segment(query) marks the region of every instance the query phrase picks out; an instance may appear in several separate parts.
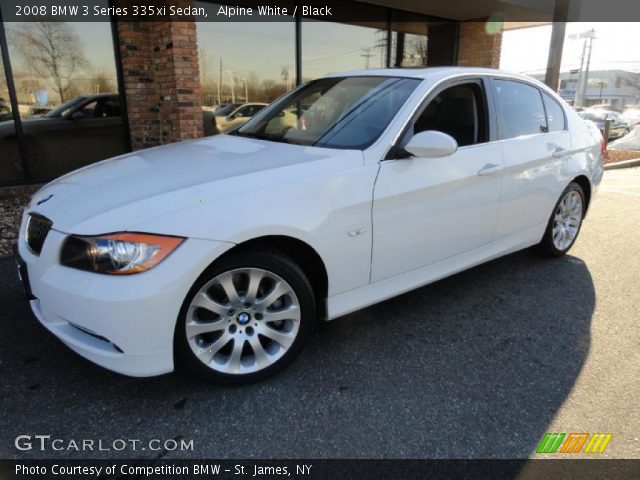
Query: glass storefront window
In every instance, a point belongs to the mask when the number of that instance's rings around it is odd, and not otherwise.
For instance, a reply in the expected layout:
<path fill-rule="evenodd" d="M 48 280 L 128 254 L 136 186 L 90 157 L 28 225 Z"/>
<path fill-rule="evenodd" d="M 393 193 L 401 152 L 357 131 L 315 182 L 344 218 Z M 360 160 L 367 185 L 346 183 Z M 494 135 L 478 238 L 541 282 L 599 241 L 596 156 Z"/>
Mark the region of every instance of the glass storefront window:
<path fill-rule="evenodd" d="M 0 182 L 23 180 L 24 176 L 21 157 L 16 139 L 16 135 L 8 88 L 6 75 L 5 75 L 3 59 L 0 53 Z"/>
<path fill-rule="evenodd" d="M 391 65 L 395 67 L 423 67 L 427 66 L 428 43 L 428 27 L 426 22 L 392 22 L 391 28 L 392 32 Z"/>
<path fill-rule="evenodd" d="M 304 81 L 324 76 L 331 73 L 365 69 L 386 68 L 387 34 L 386 25 L 364 26 L 306 20 L 302 24 L 302 69 Z"/>
<path fill-rule="evenodd" d="M 271 102 L 284 93 L 294 88 L 296 84 L 295 61 L 295 23 L 293 18 L 289 21 L 265 21 L 269 18 L 265 16 L 261 22 L 197 22 L 197 29 L 205 136 L 228 131 L 246 122 L 266 104 Z M 220 5 L 202 2 L 196 2 L 197 7 L 203 7 L 209 16 L 214 16 Z M 293 11 L 293 1 L 289 7 Z"/>
<path fill-rule="evenodd" d="M 5 27 L 21 121 L 32 180 L 44 180 L 53 178 L 91 163 L 128 152 L 126 125 L 121 112 L 111 27 L 109 22 L 6 22 Z M 3 154 L 9 149 L 17 148 L 15 137 L 3 136 L 0 148 Z M 10 180 L 10 172 L 0 172 L 0 181 Z"/>

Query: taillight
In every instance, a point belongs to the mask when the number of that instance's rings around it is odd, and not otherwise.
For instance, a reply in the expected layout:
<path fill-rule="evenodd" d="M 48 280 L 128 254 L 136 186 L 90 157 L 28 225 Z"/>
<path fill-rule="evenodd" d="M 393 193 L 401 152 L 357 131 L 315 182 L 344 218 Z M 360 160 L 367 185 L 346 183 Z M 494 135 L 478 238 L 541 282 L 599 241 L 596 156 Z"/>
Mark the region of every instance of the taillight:
<path fill-rule="evenodd" d="M 603 136 L 601 135 L 600 143 L 601 149 L 601 155 L 603 159 L 604 159 L 606 151 L 606 143 Z"/>

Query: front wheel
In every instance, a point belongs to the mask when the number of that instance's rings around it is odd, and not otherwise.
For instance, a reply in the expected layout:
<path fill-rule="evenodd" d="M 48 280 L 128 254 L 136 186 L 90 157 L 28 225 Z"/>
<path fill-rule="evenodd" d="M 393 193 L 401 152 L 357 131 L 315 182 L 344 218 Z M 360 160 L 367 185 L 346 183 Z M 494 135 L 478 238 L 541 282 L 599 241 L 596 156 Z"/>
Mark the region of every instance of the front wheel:
<path fill-rule="evenodd" d="M 258 381 L 279 371 L 294 359 L 314 327 L 316 312 L 313 290 L 305 274 L 297 264 L 284 254 L 269 251 L 237 253 L 225 258 L 203 273 L 191 290 L 182 308 L 176 329 L 175 344 L 177 355 L 188 367 L 208 380 L 218 383 L 234 384 Z"/>
<path fill-rule="evenodd" d="M 582 188 L 577 182 L 571 182 L 563 192 L 558 201 L 551 216 L 542 240 L 538 246 L 540 251 L 545 255 L 558 257 L 567 253 L 573 245 L 580 231 L 585 211 L 585 196 Z"/>

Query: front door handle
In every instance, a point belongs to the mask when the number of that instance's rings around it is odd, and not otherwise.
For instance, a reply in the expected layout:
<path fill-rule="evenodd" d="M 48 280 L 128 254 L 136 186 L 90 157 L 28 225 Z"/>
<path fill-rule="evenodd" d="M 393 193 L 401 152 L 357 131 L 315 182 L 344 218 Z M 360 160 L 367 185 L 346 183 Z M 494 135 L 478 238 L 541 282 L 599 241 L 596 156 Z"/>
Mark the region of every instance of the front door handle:
<path fill-rule="evenodd" d="M 486 163 L 479 171 L 478 169 L 477 175 L 480 176 L 487 176 L 495 173 L 502 169 L 502 166 L 498 164 L 490 163 Z"/>
<path fill-rule="evenodd" d="M 564 157 L 567 153 L 566 149 L 565 149 L 561 147 L 556 147 L 558 148 L 555 148 L 552 154 L 552 157 L 556 159 Z"/>

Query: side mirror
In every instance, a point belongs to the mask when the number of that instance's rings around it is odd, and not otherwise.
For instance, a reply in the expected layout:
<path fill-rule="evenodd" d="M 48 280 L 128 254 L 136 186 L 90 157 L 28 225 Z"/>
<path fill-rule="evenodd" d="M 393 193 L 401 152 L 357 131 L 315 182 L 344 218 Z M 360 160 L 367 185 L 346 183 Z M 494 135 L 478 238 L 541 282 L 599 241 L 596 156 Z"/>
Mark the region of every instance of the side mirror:
<path fill-rule="evenodd" d="M 424 158 L 442 157 L 451 155 L 457 151 L 458 145 L 455 139 L 449 135 L 442 132 L 429 130 L 421 132 L 413 136 L 404 149 L 404 150 L 417 157 Z"/>

